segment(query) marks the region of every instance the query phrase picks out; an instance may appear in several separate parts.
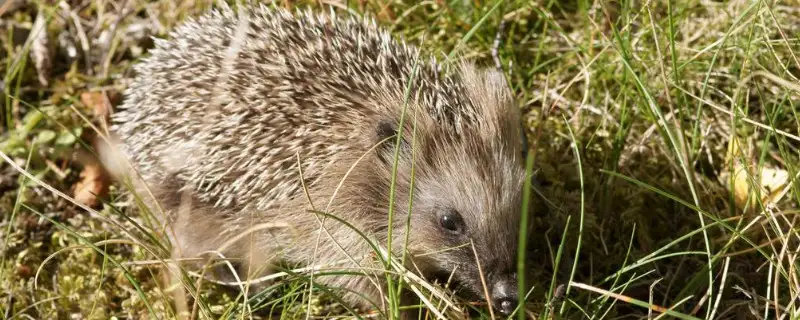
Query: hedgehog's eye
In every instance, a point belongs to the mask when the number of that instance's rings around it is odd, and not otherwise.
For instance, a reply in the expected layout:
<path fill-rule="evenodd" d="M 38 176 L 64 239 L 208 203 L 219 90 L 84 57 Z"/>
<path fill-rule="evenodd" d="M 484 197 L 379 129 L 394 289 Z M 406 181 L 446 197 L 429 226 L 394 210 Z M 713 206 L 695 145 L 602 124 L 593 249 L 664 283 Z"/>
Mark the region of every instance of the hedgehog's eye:
<path fill-rule="evenodd" d="M 439 223 L 441 227 L 451 233 L 455 234 L 459 234 L 463 233 L 464 229 L 464 221 L 459 212 L 453 209 L 446 210 L 440 211 L 439 216 Z"/>

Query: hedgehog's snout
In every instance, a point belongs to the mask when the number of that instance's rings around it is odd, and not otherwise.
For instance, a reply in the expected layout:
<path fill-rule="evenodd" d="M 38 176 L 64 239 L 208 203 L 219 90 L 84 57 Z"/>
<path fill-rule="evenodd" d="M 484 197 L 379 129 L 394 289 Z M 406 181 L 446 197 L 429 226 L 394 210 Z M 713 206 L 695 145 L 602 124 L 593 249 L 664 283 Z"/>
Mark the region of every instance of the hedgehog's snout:
<path fill-rule="evenodd" d="M 516 308 L 518 304 L 517 294 L 518 288 L 515 278 L 516 278 L 513 274 L 508 276 L 499 278 L 492 287 L 491 296 L 493 307 L 499 312 L 505 316 L 510 315 Z"/>

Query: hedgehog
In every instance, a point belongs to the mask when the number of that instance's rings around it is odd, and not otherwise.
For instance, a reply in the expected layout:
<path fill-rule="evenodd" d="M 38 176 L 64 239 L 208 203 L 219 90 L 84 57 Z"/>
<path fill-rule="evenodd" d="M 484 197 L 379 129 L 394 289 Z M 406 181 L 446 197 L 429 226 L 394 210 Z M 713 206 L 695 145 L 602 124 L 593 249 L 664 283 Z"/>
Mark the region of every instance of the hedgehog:
<path fill-rule="evenodd" d="M 111 117 L 111 128 L 121 153 L 139 180 L 138 190 L 147 190 L 154 197 L 150 205 L 163 209 L 174 256 L 184 257 L 220 256 L 230 261 L 237 279 L 273 274 L 283 265 L 314 267 L 331 265 L 338 270 L 362 270 L 358 272 L 314 276 L 313 282 L 342 290 L 341 300 L 356 307 L 386 309 L 387 280 L 385 268 L 374 248 L 386 248 L 393 257 L 403 257 L 406 268 L 423 279 L 448 281 L 458 295 L 466 299 L 484 300 L 501 314 L 510 315 L 519 305 L 516 268 L 525 168 L 526 147 L 520 111 L 502 72 L 458 57 L 457 63 L 444 63 L 389 33 L 371 18 L 301 10 L 292 11 L 262 5 L 235 9 L 224 4 L 183 22 L 164 39 L 156 39 L 148 57 L 135 66 L 135 76 L 125 92 L 123 102 Z M 403 301 L 413 301 L 413 294 L 403 294 Z"/>

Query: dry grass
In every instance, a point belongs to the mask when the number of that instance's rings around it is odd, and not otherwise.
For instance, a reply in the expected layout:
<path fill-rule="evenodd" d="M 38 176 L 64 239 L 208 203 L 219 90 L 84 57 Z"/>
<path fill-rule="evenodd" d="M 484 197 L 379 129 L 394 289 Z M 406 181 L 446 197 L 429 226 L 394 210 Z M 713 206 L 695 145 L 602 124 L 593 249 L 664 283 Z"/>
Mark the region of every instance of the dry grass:
<path fill-rule="evenodd" d="M 508 76 L 529 125 L 529 138 L 545 201 L 531 218 L 536 225 L 525 264 L 533 271 L 526 315 L 537 318 L 617 318 L 674 317 L 688 319 L 800 319 L 800 214 L 800 4 L 796 1 L 505 1 L 431 1 L 411 2 L 367 0 L 348 4 L 343 1 L 282 1 L 279 5 L 325 7 L 375 15 L 379 23 L 435 54 L 457 52 L 488 66 L 500 64 Z M 6 0 L 0 4 L 2 90 L 0 151 L 8 161 L 0 161 L 0 315 L 2 319 L 107 318 L 173 318 L 173 290 L 159 283 L 166 255 L 136 204 L 124 199 L 124 185 L 114 184 L 93 211 L 71 199 L 77 184 L 101 192 L 104 181 L 87 179 L 94 127 L 103 129 L 102 120 L 132 76 L 131 66 L 153 45 L 150 36 L 162 37 L 185 17 L 205 12 L 212 1 L 67 1 L 33 2 Z M 245 318 L 260 307 L 287 318 L 322 317 L 350 312 L 331 295 L 307 287 L 307 273 L 290 275 L 245 307 L 239 294 L 210 283 L 202 283 L 194 313 L 203 318 Z M 192 287 L 197 278 L 189 275 L 183 285 Z"/>

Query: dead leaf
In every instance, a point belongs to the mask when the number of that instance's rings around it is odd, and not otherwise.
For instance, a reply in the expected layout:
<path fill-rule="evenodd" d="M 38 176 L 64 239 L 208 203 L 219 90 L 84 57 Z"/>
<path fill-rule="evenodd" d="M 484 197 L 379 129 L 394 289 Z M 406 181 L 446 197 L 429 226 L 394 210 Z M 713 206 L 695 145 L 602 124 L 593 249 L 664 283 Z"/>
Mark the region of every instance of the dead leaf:
<path fill-rule="evenodd" d="M 784 188 L 789 181 L 789 173 L 785 170 L 778 168 L 763 168 L 761 171 L 761 175 L 762 201 L 766 204 L 776 202 L 780 200 L 780 196 Z"/>
<path fill-rule="evenodd" d="M 33 272 L 31 268 L 31 267 L 28 266 L 23 264 L 21 264 L 17 266 L 17 274 L 19 277 L 23 279 L 27 279 L 33 276 Z"/>
<path fill-rule="evenodd" d="M 98 199 L 105 196 L 107 194 L 109 186 L 109 180 L 105 172 L 99 163 L 90 163 L 84 167 L 80 174 L 80 180 L 74 186 L 74 196 L 75 200 L 90 207 L 96 208 L 100 203 Z"/>
<path fill-rule="evenodd" d="M 384 4 L 381 8 L 377 16 L 379 20 L 384 21 L 393 21 L 397 19 L 396 15 L 392 9 L 390 8 L 389 4 Z"/>
<path fill-rule="evenodd" d="M 112 108 L 112 99 L 116 97 L 115 93 L 106 94 L 100 91 L 90 91 L 81 93 L 80 98 L 81 102 L 88 107 L 92 109 L 94 114 L 97 118 L 107 120 L 111 112 Z"/>
<path fill-rule="evenodd" d="M 741 208 L 745 206 L 752 193 L 757 192 L 759 199 L 765 206 L 778 201 L 783 189 L 786 185 L 788 181 L 789 175 L 787 171 L 779 168 L 762 167 L 759 174 L 748 171 L 742 163 L 737 163 L 734 170 L 733 185 L 730 187 L 734 194 L 734 199 L 737 206 Z"/>
<path fill-rule="evenodd" d="M 34 63 L 40 84 L 47 87 L 49 83 L 50 72 L 52 68 L 52 53 L 50 49 L 47 28 L 47 20 L 43 11 L 38 11 L 35 21 L 30 34 L 31 40 L 30 56 Z"/>
<path fill-rule="evenodd" d="M 789 173 L 785 170 L 778 167 L 769 167 L 765 165 L 760 166 L 751 161 L 747 166 L 736 159 L 742 155 L 746 158 L 752 158 L 748 152 L 744 152 L 742 148 L 742 143 L 736 138 L 731 138 L 728 143 L 728 150 L 726 156 L 727 161 L 734 161 L 733 178 L 731 181 L 731 172 L 725 169 L 720 176 L 720 181 L 727 186 L 733 192 L 735 204 L 740 208 L 744 208 L 748 201 L 751 200 L 751 208 L 758 207 L 753 205 L 752 201 L 760 200 L 764 206 L 771 204 L 780 200 L 782 196 L 784 189 L 789 181 Z M 751 197 L 755 192 L 758 199 Z"/>

